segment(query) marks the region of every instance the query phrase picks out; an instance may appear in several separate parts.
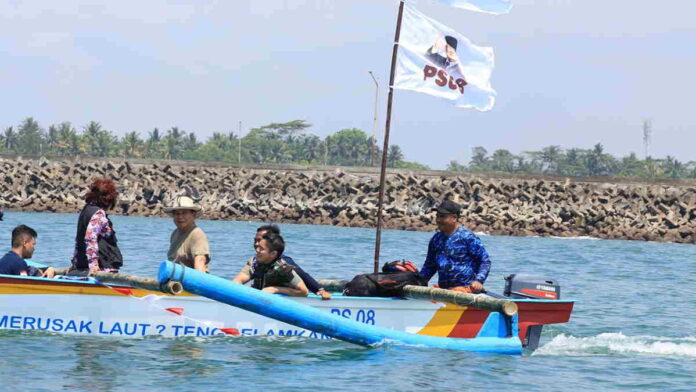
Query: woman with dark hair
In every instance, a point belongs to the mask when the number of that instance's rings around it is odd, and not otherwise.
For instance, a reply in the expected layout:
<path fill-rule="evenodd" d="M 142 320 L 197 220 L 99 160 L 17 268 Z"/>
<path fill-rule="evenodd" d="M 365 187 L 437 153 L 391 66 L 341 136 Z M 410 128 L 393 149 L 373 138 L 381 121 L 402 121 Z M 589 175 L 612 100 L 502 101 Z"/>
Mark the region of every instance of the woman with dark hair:
<path fill-rule="evenodd" d="M 117 245 L 116 235 L 106 211 L 114 207 L 118 196 L 116 186 L 112 180 L 103 178 L 94 179 L 86 196 L 86 204 L 78 218 L 74 257 L 72 261 L 72 269 L 79 270 L 117 272 L 123 263 L 122 255 Z"/>

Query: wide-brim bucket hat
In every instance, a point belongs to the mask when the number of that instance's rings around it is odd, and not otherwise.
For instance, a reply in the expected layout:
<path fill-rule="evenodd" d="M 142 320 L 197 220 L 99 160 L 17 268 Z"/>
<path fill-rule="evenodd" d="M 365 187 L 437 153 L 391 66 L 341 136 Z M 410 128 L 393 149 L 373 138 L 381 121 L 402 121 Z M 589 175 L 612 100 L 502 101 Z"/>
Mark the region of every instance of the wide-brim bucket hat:
<path fill-rule="evenodd" d="M 177 196 L 172 206 L 165 207 L 163 210 L 165 213 L 172 214 L 178 210 L 190 210 L 196 212 L 197 217 L 201 216 L 203 210 L 201 206 L 196 204 L 194 200 L 187 196 Z"/>

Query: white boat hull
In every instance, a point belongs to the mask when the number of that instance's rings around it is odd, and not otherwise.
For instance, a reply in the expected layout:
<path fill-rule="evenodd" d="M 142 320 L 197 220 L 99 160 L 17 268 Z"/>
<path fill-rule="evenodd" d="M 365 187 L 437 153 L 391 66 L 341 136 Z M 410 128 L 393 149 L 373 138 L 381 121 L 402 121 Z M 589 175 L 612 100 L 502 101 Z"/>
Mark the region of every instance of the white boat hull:
<path fill-rule="evenodd" d="M 139 338 L 147 336 L 184 337 L 223 335 L 276 335 L 331 339 L 329 337 L 202 297 L 186 293 L 175 296 L 121 286 L 100 284 L 91 280 L 83 281 L 35 278 L 0 275 L 0 329 L 35 330 L 57 333 L 126 338 Z M 293 300 L 358 322 L 401 331 L 432 336 L 474 338 L 490 312 L 440 302 L 395 298 L 377 298 L 345 297 L 338 294 L 328 301 L 323 301 L 320 297 L 312 295 L 306 298 L 292 298 Z M 526 324 L 523 311 L 525 303 L 536 306 L 533 315 L 545 314 L 543 322 L 526 321 L 530 325 L 566 322 L 572 309 L 573 301 L 523 301 L 517 301 L 520 306 L 520 329 Z M 540 306 L 545 306 L 550 310 L 546 313 Z"/>

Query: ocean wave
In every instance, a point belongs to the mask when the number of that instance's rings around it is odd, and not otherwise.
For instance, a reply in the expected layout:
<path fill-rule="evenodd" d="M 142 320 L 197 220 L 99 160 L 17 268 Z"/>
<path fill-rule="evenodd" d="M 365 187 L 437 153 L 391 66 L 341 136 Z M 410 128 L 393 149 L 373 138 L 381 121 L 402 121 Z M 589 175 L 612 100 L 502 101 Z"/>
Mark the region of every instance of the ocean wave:
<path fill-rule="evenodd" d="M 592 237 L 586 236 L 573 236 L 569 237 L 557 236 L 550 236 L 549 238 L 557 239 L 570 240 L 590 240 L 595 241 L 602 240 L 599 238 Z"/>
<path fill-rule="evenodd" d="M 681 337 L 635 336 L 627 336 L 621 333 L 603 333 L 598 335 L 589 337 L 576 337 L 563 334 L 556 336 L 548 343 L 536 350 L 532 355 L 567 356 L 618 355 L 628 355 L 633 354 L 663 356 L 673 356 L 696 357 L 696 336 Z"/>

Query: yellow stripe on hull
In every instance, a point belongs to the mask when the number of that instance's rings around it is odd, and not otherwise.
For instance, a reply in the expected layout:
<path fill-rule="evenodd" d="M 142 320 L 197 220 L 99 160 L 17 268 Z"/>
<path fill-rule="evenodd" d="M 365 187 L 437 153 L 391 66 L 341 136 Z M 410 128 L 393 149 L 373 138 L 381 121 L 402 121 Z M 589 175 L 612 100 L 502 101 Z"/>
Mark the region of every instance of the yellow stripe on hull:
<path fill-rule="evenodd" d="M 468 307 L 461 306 L 447 303 L 444 307 L 438 309 L 433 317 L 424 328 L 417 332 L 419 334 L 433 336 L 448 337 Z"/>

